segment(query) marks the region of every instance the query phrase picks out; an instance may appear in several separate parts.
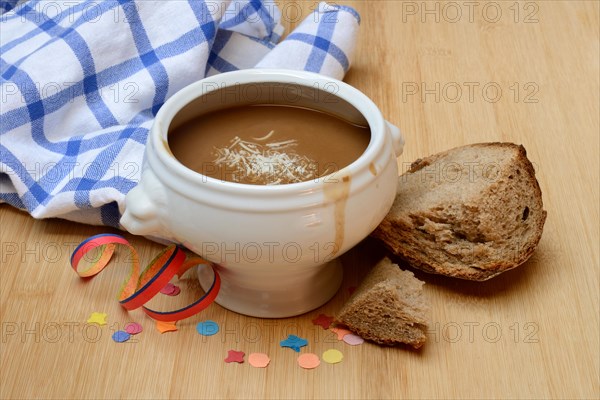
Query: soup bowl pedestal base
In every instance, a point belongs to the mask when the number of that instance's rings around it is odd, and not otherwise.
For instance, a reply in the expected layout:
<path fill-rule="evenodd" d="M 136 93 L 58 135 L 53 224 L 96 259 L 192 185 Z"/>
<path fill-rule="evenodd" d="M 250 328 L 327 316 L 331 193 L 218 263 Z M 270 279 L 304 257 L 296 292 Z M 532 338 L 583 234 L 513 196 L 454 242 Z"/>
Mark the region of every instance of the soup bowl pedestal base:
<path fill-rule="evenodd" d="M 263 268 L 250 265 L 233 269 L 216 266 L 221 278 L 221 288 L 215 302 L 227 309 L 249 316 L 264 318 L 281 318 L 290 317 L 306 313 L 319 307 L 331 299 L 337 292 L 341 285 L 343 276 L 341 260 L 335 259 L 322 265 L 294 269 L 288 265 L 283 268 Z M 197 269 L 198 278 L 202 287 L 206 292 L 211 286 L 215 277 L 209 265 L 199 265 Z M 277 282 L 277 289 L 273 290 L 273 282 Z"/>

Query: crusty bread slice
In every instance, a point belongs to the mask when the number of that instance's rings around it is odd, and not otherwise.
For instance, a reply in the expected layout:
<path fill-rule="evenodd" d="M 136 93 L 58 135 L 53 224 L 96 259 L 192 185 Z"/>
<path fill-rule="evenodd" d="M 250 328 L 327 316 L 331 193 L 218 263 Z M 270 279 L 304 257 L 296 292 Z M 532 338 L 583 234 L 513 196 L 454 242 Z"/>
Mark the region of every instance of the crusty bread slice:
<path fill-rule="evenodd" d="M 380 344 L 391 345 L 402 343 L 408 344 L 416 348 L 420 348 L 426 340 L 426 334 L 429 306 L 424 297 L 422 288 L 423 282 L 414 277 L 412 272 L 401 270 L 398 265 L 392 263 L 389 258 L 383 258 L 369 273 L 335 317 L 337 322 L 344 325 L 363 338 Z"/>
<path fill-rule="evenodd" d="M 522 264 L 531 256 L 541 237 L 546 215 L 542 202 L 542 195 L 532 164 L 527 158 L 524 147 L 509 143 L 482 143 L 455 148 L 414 162 L 407 173 L 400 175 L 396 199 L 389 213 L 372 235 L 380 240 L 397 255 L 406 260 L 410 265 L 428 272 L 473 280 L 485 280 Z"/>

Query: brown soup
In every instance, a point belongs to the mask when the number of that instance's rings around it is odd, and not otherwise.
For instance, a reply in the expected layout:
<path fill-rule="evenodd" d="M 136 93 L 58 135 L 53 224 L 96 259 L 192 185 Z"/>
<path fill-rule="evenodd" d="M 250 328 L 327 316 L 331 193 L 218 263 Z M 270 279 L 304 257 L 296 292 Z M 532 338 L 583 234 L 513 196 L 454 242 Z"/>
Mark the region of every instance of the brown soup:
<path fill-rule="evenodd" d="M 339 170 L 353 162 L 365 151 L 370 139 L 370 128 L 353 125 L 337 117 L 321 112 L 299 107 L 275 105 L 248 105 L 219 110 L 190 120 L 169 133 L 169 146 L 174 156 L 185 166 L 199 173 L 216 179 L 239 183 L 265 185 L 294 183 L 316 179 Z"/>

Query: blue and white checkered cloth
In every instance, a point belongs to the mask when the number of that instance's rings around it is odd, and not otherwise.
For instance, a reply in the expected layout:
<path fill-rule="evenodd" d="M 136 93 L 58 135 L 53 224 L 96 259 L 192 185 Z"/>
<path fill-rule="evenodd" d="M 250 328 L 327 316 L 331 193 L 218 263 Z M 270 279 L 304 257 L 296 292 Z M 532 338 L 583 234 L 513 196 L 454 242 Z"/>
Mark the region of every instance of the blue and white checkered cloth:
<path fill-rule="evenodd" d="M 83 1 L 14 0 L 0 2 L 0 202 L 25 210 L 37 218 L 57 217 L 85 223 L 117 226 L 127 193 L 139 180 L 146 141 L 154 116 L 166 99 L 185 86 L 206 76 L 236 69 L 271 67 L 308 70 L 341 79 L 349 68 L 358 30 L 359 16 L 352 8 L 321 3 L 281 43 L 277 44 L 283 31 L 280 21 L 282 13 L 273 0 L 242 0 L 220 1 L 203 0 Z M 300 8 L 283 10 L 294 18 L 299 17 Z"/>

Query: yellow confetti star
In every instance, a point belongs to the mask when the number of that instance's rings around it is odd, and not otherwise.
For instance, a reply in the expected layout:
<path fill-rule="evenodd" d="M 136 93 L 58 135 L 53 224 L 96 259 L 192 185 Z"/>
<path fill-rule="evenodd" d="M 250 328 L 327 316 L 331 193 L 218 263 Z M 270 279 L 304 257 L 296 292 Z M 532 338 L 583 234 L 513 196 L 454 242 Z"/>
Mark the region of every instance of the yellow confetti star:
<path fill-rule="evenodd" d="M 91 324 L 94 323 L 101 326 L 106 325 L 107 321 L 106 322 L 107 315 L 106 313 L 92 312 L 92 313 L 88 319 L 87 318 L 87 323 Z"/>
<path fill-rule="evenodd" d="M 170 322 L 156 321 L 156 326 L 157 330 L 161 333 L 163 333 L 171 331 L 176 331 L 178 330 L 175 324 L 177 322 Z"/>

